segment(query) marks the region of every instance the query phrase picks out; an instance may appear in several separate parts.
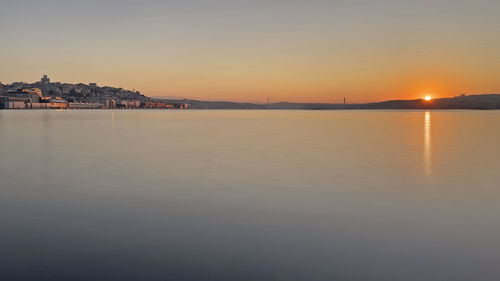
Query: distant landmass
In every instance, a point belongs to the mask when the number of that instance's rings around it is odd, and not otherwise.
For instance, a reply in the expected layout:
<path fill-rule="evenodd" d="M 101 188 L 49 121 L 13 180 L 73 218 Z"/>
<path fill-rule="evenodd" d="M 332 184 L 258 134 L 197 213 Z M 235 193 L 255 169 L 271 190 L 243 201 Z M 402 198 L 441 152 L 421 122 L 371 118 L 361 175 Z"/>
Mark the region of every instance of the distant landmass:
<path fill-rule="evenodd" d="M 174 103 L 189 104 L 190 108 L 201 109 L 273 109 L 277 110 L 282 109 L 298 109 L 321 110 L 363 109 L 480 109 L 484 110 L 489 109 L 500 109 L 500 94 L 485 94 L 481 95 L 463 95 L 451 98 L 444 98 L 427 101 L 423 99 L 409 100 L 393 100 L 381 102 L 358 104 L 343 104 L 321 103 L 293 103 L 285 102 L 265 104 L 244 103 L 221 101 L 205 101 L 185 99 L 179 100 L 172 100 L 166 99 L 163 101 Z"/>
<path fill-rule="evenodd" d="M 33 83 L 17 82 L 5 85 L 0 82 L 0 109 L 47 109 L 51 108 L 74 109 L 113 109 L 118 108 L 135 109 L 185 109 L 189 108 L 198 109 L 259 109 L 280 110 L 293 109 L 326 110 L 373 109 L 500 109 L 500 94 L 464 95 L 451 98 L 441 98 L 428 101 L 423 99 L 409 100 L 393 100 L 381 102 L 356 104 L 310 103 L 296 103 L 284 102 L 263 104 L 222 101 L 206 101 L 187 99 L 173 96 L 149 97 L 142 94 L 138 91 L 106 86 L 99 86 L 95 83 L 85 84 L 81 83 L 75 84 L 70 83 L 52 82 L 45 74 L 41 80 Z"/>

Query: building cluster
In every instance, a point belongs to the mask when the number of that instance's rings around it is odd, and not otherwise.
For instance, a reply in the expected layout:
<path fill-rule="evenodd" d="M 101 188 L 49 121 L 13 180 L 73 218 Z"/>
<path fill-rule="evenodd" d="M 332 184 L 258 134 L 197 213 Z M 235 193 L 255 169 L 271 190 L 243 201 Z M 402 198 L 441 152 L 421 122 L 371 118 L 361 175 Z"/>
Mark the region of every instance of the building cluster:
<path fill-rule="evenodd" d="M 47 75 L 44 75 L 39 82 L 31 83 L 17 82 L 7 85 L 0 84 L 0 109 L 141 109 L 185 109 L 189 108 L 189 104 L 181 104 L 158 100 L 154 100 L 139 93 L 141 92 L 125 90 L 121 88 L 109 87 L 100 87 L 95 83 L 84 84 L 82 83 L 77 84 L 61 83 L 59 82 L 51 83 Z"/>

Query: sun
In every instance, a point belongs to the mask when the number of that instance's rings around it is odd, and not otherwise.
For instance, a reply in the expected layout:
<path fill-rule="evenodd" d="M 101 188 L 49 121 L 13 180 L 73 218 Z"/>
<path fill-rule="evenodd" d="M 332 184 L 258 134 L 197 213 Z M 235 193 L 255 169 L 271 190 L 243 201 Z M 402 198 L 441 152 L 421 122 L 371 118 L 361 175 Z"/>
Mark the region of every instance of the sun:
<path fill-rule="evenodd" d="M 425 98 L 425 101 L 431 101 L 432 99 L 432 97 L 428 95 L 429 96 L 425 96 L 424 100 Z"/>

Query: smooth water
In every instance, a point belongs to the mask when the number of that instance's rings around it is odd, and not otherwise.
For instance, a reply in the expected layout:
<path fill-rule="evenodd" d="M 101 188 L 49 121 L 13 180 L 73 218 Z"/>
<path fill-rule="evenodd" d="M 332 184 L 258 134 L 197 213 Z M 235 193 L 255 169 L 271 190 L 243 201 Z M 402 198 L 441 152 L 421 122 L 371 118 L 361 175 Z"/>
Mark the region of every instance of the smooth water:
<path fill-rule="evenodd" d="M 0 111 L 0 280 L 12 280 L 326 280 L 500 280 L 500 111 L 203 111 Z"/>

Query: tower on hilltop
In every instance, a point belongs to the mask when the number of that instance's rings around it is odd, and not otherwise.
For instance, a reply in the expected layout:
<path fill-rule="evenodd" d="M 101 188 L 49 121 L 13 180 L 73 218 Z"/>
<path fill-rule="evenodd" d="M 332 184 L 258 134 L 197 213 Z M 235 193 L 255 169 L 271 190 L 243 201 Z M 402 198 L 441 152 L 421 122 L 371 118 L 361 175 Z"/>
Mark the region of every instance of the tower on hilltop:
<path fill-rule="evenodd" d="M 49 84 L 50 82 L 50 80 L 47 75 L 44 74 L 42 78 L 41 79 L 41 83 L 44 84 Z"/>

